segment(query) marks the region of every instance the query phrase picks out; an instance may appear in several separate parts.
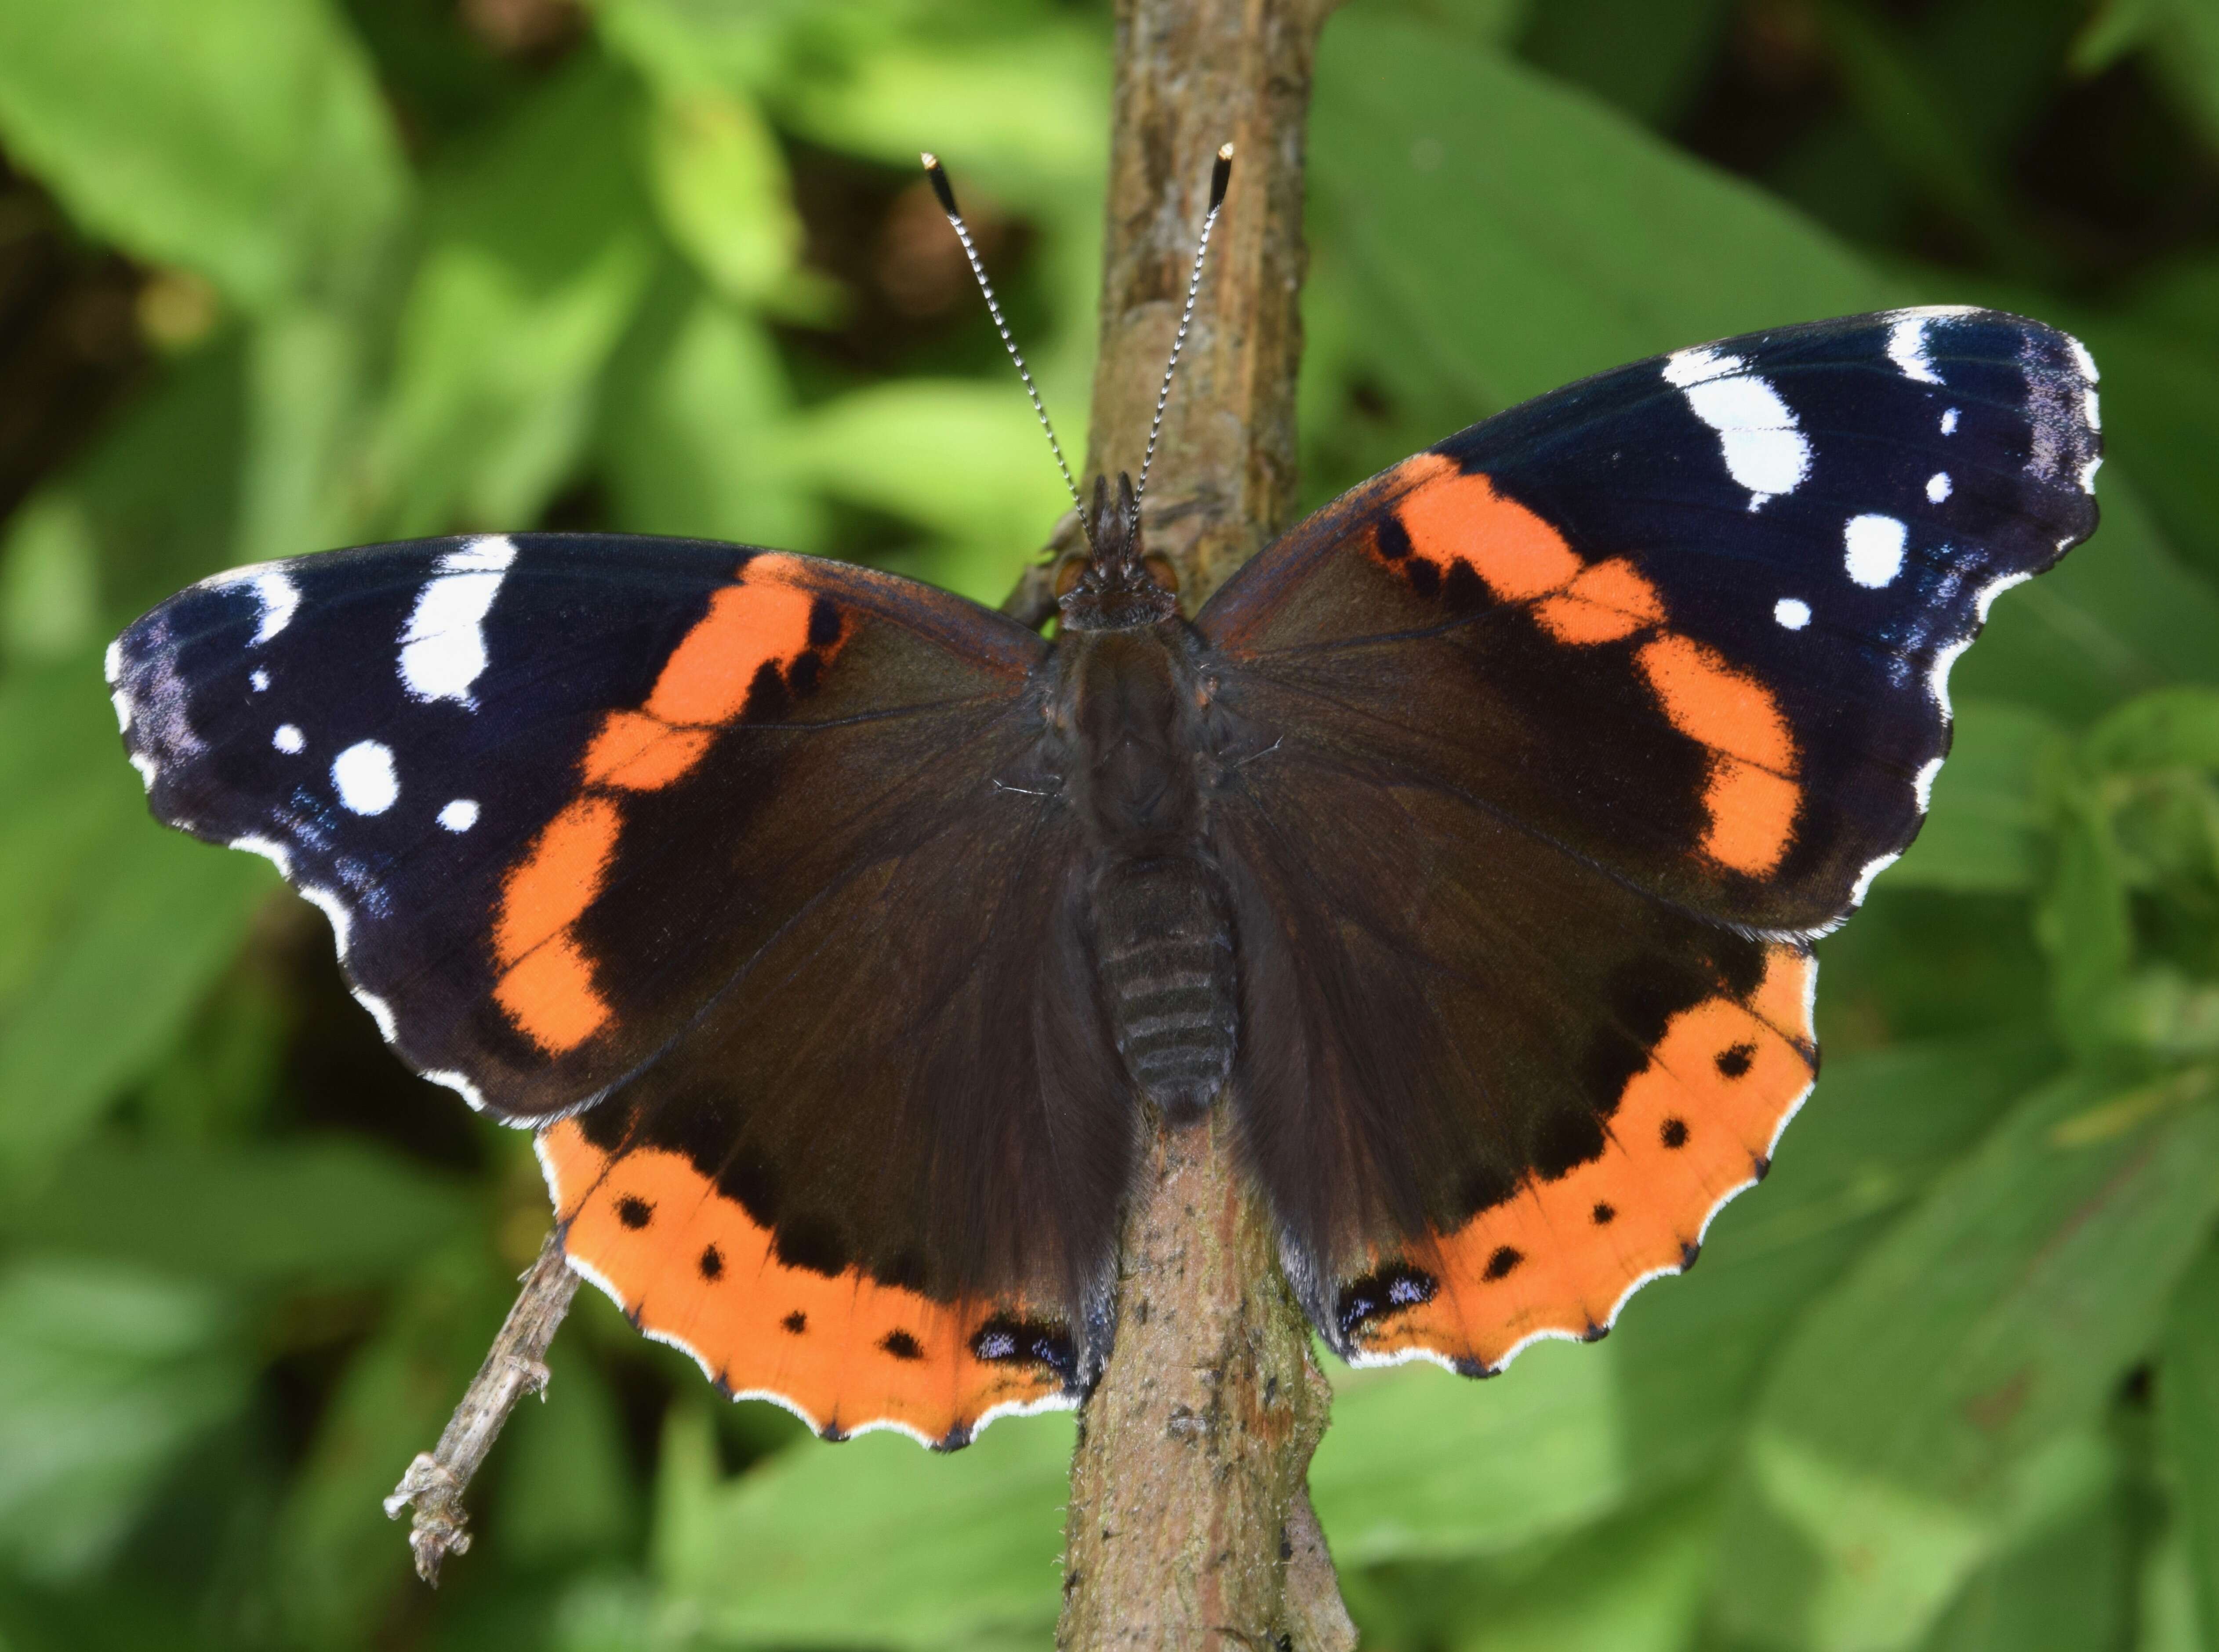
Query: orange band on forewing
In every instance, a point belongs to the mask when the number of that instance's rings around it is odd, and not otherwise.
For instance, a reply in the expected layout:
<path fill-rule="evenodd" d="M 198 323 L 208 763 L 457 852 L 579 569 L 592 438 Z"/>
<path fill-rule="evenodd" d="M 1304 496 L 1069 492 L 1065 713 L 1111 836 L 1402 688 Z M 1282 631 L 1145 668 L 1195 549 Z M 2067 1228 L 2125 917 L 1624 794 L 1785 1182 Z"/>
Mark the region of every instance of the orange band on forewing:
<path fill-rule="evenodd" d="M 809 633 L 817 599 L 799 579 L 800 563 L 775 554 L 757 556 L 741 567 L 737 583 L 719 589 L 666 661 L 643 709 L 614 711 L 605 715 L 579 763 L 582 793 L 554 818 L 507 879 L 494 935 L 495 959 L 502 971 L 493 995 L 514 1025 L 544 1049 L 557 1055 L 576 1049 L 608 1022 L 611 1012 L 594 984 L 593 961 L 569 930 L 599 894 L 623 823 L 618 794 L 668 787 L 693 769 L 709 752 L 716 726 L 740 716 L 763 668 L 786 668 L 811 647 Z M 837 636 L 816 649 L 828 658 L 843 639 Z"/>
<path fill-rule="evenodd" d="M 1719 864 L 1753 877 L 1775 870 L 1792 841 L 1802 791 L 1797 781 L 1798 755 L 1789 729 L 1772 694 L 1761 682 L 1732 668 L 1717 652 L 1682 634 L 1659 634 L 1636 651 L 1638 663 L 1674 726 L 1714 753 L 1703 801 L 1710 823 L 1701 848 Z"/>
<path fill-rule="evenodd" d="M 667 724 L 720 724 L 739 715 L 759 670 L 767 664 L 788 662 L 808 647 L 809 624 L 815 599 L 811 593 L 790 582 L 791 559 L 761 555 L 745 566 L 743 584 L 717 592 L 702 619 L 687 633 L 664 666 L 643 709 Z"/>
<path fill-rule="evenodd" d="M 1794 772 L 1795 755 L 1792 736 L 1772 695 L 1762 683 L 1733 669 L 1718 652 L 1683 635 L 1667 633 L 1643 645 L 1637 652 L 1638 661 L 1675 728 L 1712 749 L 1783 774 Z"/>
<path fill-rule="evenodd" d="M 1486 474 L 1459 472 L 1446 460 L 1442 469 L 1405 495 L 1396 508 L 1415 552 L 1445 565 L 1458 559 L 1469 564 L 1497 598 L 1512 601 L 1529 600 L 1566 587 L 1582 570 L 1582 562 L 1553 526 L 1526 507 L 1498 494 Z"/>
<path fill-rule="evenodd" d="M 617 842 L 619 812 L 613 801 L 591 795 L 574 799 L 544 828 L 526 856 L 508 873 L 494 932 L 494 955 L 504 965 L 513 964 L 566 929 L 590 906 Z"/>
<path fill-rule="evenodd" d="M 1795 780 L 1720 753 L 1713 757 L 1702 801 L 1710 820 L 1701 847 L 1706 854 L 1723 866 L 1750 876 L 1765 876 L 1776 869 L 1787 853 L 1801 799 L 1801 788 Z"/>
<path fill-rule="evenodd" d="M 1593 644 L 1617 641 L 1663 623 L 1665 611 L 1656 588 L 1622 557 L 1588 566 L 1573 580 L 1565 593 L 1544 599 L 1536 607 L 1537 618 L 1559 641 L 1576 644 Z"/>
<path fill-rule="evenodd" d="M 1374 1356 L 1420 1348 L 1491 1369 L 1535 1334 L 1590 1335 L 1607 1326 L 1631 1288 L 1652 1273 L 1679 1270 L 1715 1209 L 1762 1172 L 1781 1125 L 1808 1090 L 1815 1070 L 1808 1044 L 1797 1031 L 1813 960 L 1793 947 L 1771 947 L 1763 981 L 1745 1003 L 1722 997 L 1700 1003 L 1672 1018 L 1643 1070 L 1629 1080 L 1612 1115 L 1604 1153 L 1554 1181 L 1531 1180 L 1515 1195 L 1408 1260 L 1436 1276 L 1432 1299 L 1358 1327 L 1358 1351 Z M 1781 1021 L 1774 1011 L 1792 1003 L 1794 1018 Z"/>
<path fill-rule="evenodd" d="M 494 997 L 519 1031 L 548 1052 L 567 1052 L 581 1046 L 609 1021 L 612 1010 L 597 989 L 591 964 L 567 933 L 556 936 L 505 970 L 494 985 Z"/>
<path fill-rule="evenodd" d="M 712 739 L 708 730 L 674 728 L 643 712 L 619 711 L 608 714 L 587 752 L 581 768 L 587 786 L 635 791 L 657 789 L 681 779 L 705 754 Z"/>
<path fill-rule="evenodd" d="M 593 1146 L 575 1120 L 543 1132 L 540 1149 L 568 1255 L 587 1266 L 645 1329 L 677 1341 L 733 1394 L 772 1394 L 802 1413 L 822 1432 L 895 1423 L 935 1443 L 958 1443 L 988 1410 L 1057 1400 L 1061 1382 L 1046 1366 L 979 1358 L 972 1342 L 987 1319 L 1022 1305 L 938 1302 L 906 1289 L 879 1284 L 854 1267 L 831 1276 L 780 1262 L 769 1232 L 722 1195 L 684 1155 L 649 1148 L 612 1156 Z"/>

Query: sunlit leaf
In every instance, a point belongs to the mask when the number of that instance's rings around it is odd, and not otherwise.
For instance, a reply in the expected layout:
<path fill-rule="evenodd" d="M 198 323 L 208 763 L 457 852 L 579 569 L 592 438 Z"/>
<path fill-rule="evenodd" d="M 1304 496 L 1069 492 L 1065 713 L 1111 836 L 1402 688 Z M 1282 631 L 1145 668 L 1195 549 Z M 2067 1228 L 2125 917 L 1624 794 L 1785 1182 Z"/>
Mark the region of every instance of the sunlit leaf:
<path fill-rule="evenodd" d="M 435 233 L 402 315 L 393 389 L 376 441 L 372 468 L 383 498 L 383 529 L 396 536 L 472 526 L 511 530 L 529 525 L 563 480 L 592 431 L 597 381 L 646 287 L 652 264 L 645 205 L 618 138 L 637 118 L 629 85 L 606 68 L 587 65 L 550 86 L 494 142 L 440 182 L 434 206 Z"/>
<path fill-rule="evenodd" d="M 31 1575 L 57 1580 L 79 1574 L 109 1557 L 181 1451 L 245 1402 L 251 1378 L 223 1298 L 204 1289 L 115 1268 L 56 1260 L 18 1263 L 0 1276 L 0 1555 Z"/>
<path fill-rule="evenodd" d="M 2044 771 L 2062 740 L 2061 731 L 2042 714 L 2009 703 L 1961 699 L 1956 705 L 1950 754 L 1934 785 L 1930 811 L 1911 850 L 1883 876 L 1893 890 L 1915 885 L 1964 891 L 2017 892 L 2031 890 L 2043 872 L 2052 818 L 2041 787 Z"/>
<path fill-rule="evenodd" d="M 1526 1351 L 1501 1376 L 1482 1388 L 1431 1366 L 1415 1365 L 1383 1373 L 1335 1370 L 1333 1422 L 1312 1465 L 1314 1503 L 1337 1557 L 1352 1562 L 1503 1551 L 1585 1523 L 1617 1506 L 1628 1488 L 1623 1419 L 1610 1345 L 1591 1349 L 1545 1343 Z"/>
<path fill-rule="evenodd" d="M 1719 1595 L 1728 1622 L 1761 1643 L 1839 1651 L 1910 1646 L 1924 1635 L 1968 1576 L 2069 1499 L 2076 1478 L 2074 1432 L 2086 1427 L 2155 1334 L 2173 1284 L 2219 1210 L 2219 1112 L 2205 1074 L 2123 1091 L 2084 1075 L 2064 1079 L 2030 1097 L 1812 1310 L 1775 1369 L 1756 1417 L 1745 1483 L 1721 1558 Z"/>
<path fill-rule="evenodd" d="M 385 1600 L 397 1591 L 413 1587 L 405 1525 L 388 1521 L 381 1506 L 417 1452 L 430 1449 L 480 1363 L 507 1307 L 512 1286 L 482 1249 L 465 1243 L 450 1247 L 420 1270 L 376 1336 L 354 1353 L 318 1426 L 305 1463 L 279 1513 L 270 1577 L 287 1630 L 301 1643 L 335 1647 L 364 1644 L 374 1637 Z"/>
<path fill-rule="evenodd" d="M 599 442 L 618 518 L 626 530 L 714 538 L 804 550 L 817 549 L 821 512 L 784 456 L 793 409 L 784 369 L 764 328 L 750 317 L 679 280 L 658 289 L 649 315 L 612 368 Z"/>
<path fill-rule="evenodd" d="M 748 1475 L 718 1484 L 706 1418 L 689 1410 L 676 1413 L 668 1432 L 656 1545 L 663 1586 L 692 1607 L 701 1627 L 719 1643 L 743 1645 L 927 1648 L 971 1646 L 982 1636 L 1017 1633 L 1043 1637 L 1055 1619 L 1072 1424 L 1062 1416 L 1002 1422 L 956 1455 L 936 1457 L 907 1439 L 883 1433 L 783 1454 Z"/>
<path fill-rule="evenodd" d="M 351 289 L 409 194 L 397 142 L 364 58 L 336 7 L 318 0 L 106 0 L 90 8 L 18 3 L 0 6 L 0 131 L 13 154 L 51 183 L 86 227 L 151 260 L 181 264 L 206 275 L 237 302 L 259 307 L 303 289 Z"/>
<path fill-rule="evenodd" d="M 622 1419 L 605 1377 L 574 1348 L 558 1345 L 550 1354 L 550 1382 L 540 1401 L 521 1406 L 506 1429 L 498 1499 L 489 1521 L 505 1550 L 521 1565 L 547 1565 L 619 1550 L 628 1542 L 640 1515 L 638 1494 L 631 1479 Z"/>
<path fill-rule="evenodd" d="M 402 1275 L 456 1235 L 469 1216 L 469 1201 L 454 1184 L 358 1142 L 335 1140 L 250 1146 L 127 1146 L 117 1142 L 96 1143 L 71 1156 L 44 1189 L 0 1214 L 0 1232 L 20 1243 L 115 1259 L 146 1270 L 247 1284 L 357 1285 Z"/>
<path fill-rule="evenodd" d="M 2166 1328 L 2159 1388 L 2161 1427 L 2177 1489 L 2182 1559 L 2206 1645 L 2219 1645 L 2219 1250 L 2207 1251 L 2180 1283 Z"/>
<path fill-rule="evenodd" d="M 219 855 L 158 827 L 147 817 L 138 777 L 123 762 L 96 661 L 84 658 L 0 683 L 0 1179 L 21 1183 L 44 1169 L 98 1118 L 100 1109 L 158 1056 L 233 953 L 253 904 L 272 885 L 270 873 L 245 855 Z"/>

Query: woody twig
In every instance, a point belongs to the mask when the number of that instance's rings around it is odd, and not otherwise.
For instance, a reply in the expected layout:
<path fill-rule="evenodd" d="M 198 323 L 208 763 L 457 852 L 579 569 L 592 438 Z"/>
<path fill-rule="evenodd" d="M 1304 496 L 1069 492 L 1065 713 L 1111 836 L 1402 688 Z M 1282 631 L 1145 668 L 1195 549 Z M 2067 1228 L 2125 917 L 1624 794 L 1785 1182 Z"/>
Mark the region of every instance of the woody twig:
<path fill-rule="evenodd" d="M 574 1297 L 579 1279 L 565 1263 L 559 1235 L 550 1233 L 484 1363 L 455 1410 L 432 1452 L 419 1453 L 383 1506 L 388 1517 L 397 1519 L 404 1508 L 414 1506 L 409 1540 L 418 1573 L 426 1583 L 436 1586 L 442 1562 L 450 1554 L 465 1552 L 470 1543 L 463 1496 L 519 1400 L 544 1390 L 549 1380 L 544 1355 Z"/>

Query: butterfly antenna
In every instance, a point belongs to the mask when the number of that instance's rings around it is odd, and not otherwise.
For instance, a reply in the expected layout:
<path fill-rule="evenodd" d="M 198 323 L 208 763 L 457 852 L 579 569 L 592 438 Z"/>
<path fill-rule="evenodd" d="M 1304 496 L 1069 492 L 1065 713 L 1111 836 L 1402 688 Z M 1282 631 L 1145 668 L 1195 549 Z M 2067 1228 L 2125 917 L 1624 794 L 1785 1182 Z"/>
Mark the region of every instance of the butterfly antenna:
<path fill-rule="evenodd" d="M 960 213 L 948 175 L 935 155 L 927 151 L 920 156 L 937 201 L 959 239 L 971 270 L 982 293 L 1003 345 L 1020 376 L 1073 502 L 1083 531 L 1092 543 L 1085 508 L 1041 399 L 1020 351 L 1008 327 L 972 236 Z"/>
<path fill-rule="evenodd" d="M 1228 191 L 1234 146 L 1228 141 L 1218 151 L 1212 171 L 1208 209 L 1201 232 L 1180 319 L 1156 403 L 1141 474 L 1134 495 L 1135 515 L 1145 490 L 1157 446 L 1172 382 L 1194 312 L 1211 233 Z"/>

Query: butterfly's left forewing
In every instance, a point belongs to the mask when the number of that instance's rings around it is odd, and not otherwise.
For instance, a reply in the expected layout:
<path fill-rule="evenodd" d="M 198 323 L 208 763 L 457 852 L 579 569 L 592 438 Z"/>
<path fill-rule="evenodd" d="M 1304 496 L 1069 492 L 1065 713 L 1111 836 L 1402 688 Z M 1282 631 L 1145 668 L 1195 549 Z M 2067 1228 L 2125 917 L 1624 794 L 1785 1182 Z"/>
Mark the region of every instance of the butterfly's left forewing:
<path fill-rule="evenodd" d="M 2039 324 L 1992 313 L 1928 309 L 1780 329 L 1616 370 L 1481 424 L 1360 488 L 1256 557 L 1198 618 L 1221 657 L 1216 703 L 1278 744 L 1232 771 L 1215 826 L 1240 883 L 1247 1027 L 1298 1029 L 1248 1047 L 1234 1087 L 1251 1157 L 1279 1208 L 1290 1268 L 1326 1336 L 1353 1357 L 1431 1356 L 1489 1370 L 1533 1334 L 1596 1334 L 1642 1278 L 1682 1264 L 1723 1199 L 1763 1171 L 1774 1139 L 1812 1081 L 1809 941 L 1839 921 L 1915 833 L 1949 738 L 1948 673 L 1999 591 L 2045 568 L 2092 530 L 2098 444 L 2092 365 L 2077 343 Z"/>
<path fill-rule="evenodd" d="M 1070 1400 L 1097 1366 L 1133 1115 L 1114 1087 L 1116 1057 L 1069 963 L 1071 879 L 1080 850 L 1036 775 L 1038 636 L 956 597 L 843 563 L 695 542 L 520 534 L 367 548 L 238 571 L 180 593 L 124 632 L 109 662 L 126 742 L 158 817 L 212 840 L 266 854 L 332 917 L 349 979 L 408 1061 L 508 1121 L 535 1125 L 569 1254 L 650 1332 L 687 1346 L 727 1388 L 780 1398 L 830 1432 L 890 1425 L 951 1444 L 999 1409 Z"/>

